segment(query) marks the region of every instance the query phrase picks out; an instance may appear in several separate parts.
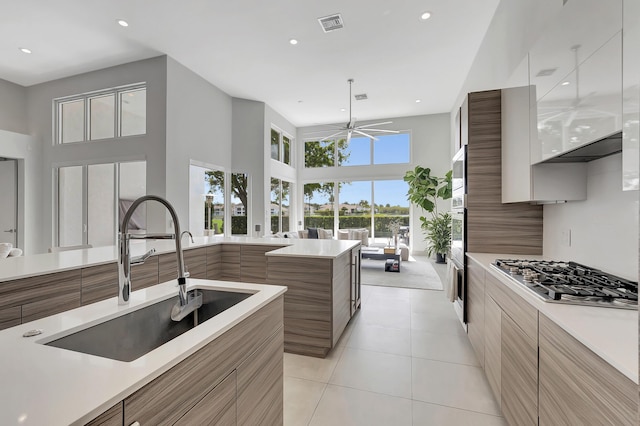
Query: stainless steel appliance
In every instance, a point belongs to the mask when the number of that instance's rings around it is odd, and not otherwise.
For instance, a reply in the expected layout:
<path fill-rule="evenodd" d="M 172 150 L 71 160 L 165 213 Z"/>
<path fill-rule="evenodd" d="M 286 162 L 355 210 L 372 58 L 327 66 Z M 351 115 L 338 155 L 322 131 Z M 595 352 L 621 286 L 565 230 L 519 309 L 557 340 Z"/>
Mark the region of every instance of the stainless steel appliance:
<path fill-rule="evenodd" d="M 638 283 L 628 280 L 573 262 L 535 260 L 497 259 L 492 266 L 546 302 L 585 305 L 629 309 L 638 309 Z"/>
<path fill-rule="evenodd" d="M 466 326 L 467 318 L 465 306 L 466 292 L 466 285 L 465 270 L 466 262 L 465 258 L 466 246 L 465 234 L 466 228 L 466 145 L 457 152 L 452 161 L 452 206 L 451 210 L 452 224 L 452 233 L 451 254 L 450 259 L 452 263 L 453 283 L 456 293 L 456 299 L 454 303 L 454 307 L 462 323 Z"/>

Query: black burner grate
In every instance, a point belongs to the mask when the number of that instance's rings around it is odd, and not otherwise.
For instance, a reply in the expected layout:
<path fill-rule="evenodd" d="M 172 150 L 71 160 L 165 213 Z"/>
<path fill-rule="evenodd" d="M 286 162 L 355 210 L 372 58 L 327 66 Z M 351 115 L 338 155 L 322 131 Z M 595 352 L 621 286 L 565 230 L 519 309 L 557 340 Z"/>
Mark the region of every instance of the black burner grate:
<path fill-rule="evenodd" d="M 573 262 L 545 261 L 539 261 L 508 259 L 497 259 L 495 265 L 500 269 L 544 297 L 557 301 L 566 301 L 572 303 L 579 303 L 582 299 L 589 304 L 597 303 L 601 304 L 610 303 L 624 305 L 637 305 L 638 297 L 638 283 L 628 280 Z"/>

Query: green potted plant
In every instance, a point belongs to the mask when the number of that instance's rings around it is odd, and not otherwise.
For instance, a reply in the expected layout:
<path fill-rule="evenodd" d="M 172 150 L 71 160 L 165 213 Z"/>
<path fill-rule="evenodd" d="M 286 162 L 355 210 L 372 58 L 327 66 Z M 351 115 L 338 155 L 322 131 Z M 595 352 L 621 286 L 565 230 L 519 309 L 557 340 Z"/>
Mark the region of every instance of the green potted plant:
<path fill-rule="evenodd" d="M 432 176 L 430 168 L 416 166 L 414 170 L 408 171 L 403 178 L 409 187 L 407 195 L 410 202 L 430 213 L 429 217 L 420 216 L 421 227 L 425 232 L 425 240 L 427 244 L 427 255 L 432 256 L 435 252 L 438 263 L 444 263 L 451 244 L 451 216 L 447 213 L 438 213 L 437 199 L 448 200 L 452 195 L 451 176 L 453 171 L 449 170 L 443 178 Z"/>

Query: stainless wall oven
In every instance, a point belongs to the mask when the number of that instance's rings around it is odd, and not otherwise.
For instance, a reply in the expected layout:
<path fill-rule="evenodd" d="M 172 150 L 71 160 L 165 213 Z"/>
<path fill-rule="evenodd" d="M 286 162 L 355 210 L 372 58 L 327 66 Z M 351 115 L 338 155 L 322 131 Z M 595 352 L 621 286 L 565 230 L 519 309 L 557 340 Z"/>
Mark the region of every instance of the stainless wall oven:
<path fill-rule="evenodd" d="M 466 281 L 465 272 L 466 260 L 465 258 L 466 246 L 465 234 L 466 230 L 466 145 L 465 144 L 456 154 L 453 158 L 452 163 L 452 206 L 451 210 L 452 224 L 452 241 L 451 248 L 452 276 L 454 289 L 456 293 L 456 299 L 454 303 L 454 307 L 462 323 L 466 328 L 467 318 L 465 305 L 466 295 Z"/>

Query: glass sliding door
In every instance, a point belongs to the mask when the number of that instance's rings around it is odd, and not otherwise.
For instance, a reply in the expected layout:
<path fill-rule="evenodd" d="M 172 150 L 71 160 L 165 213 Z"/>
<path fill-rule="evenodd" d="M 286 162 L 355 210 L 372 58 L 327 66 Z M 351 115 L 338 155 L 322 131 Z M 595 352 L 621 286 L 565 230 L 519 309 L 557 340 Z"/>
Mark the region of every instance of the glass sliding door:
<path fill-rule="evenodd" d="M 377 242 L 384 242 L 389 243 L 394 235 L 390 228 L 390 224 L 397 222 L 401 227 L 399 234 L 400 242 L 404 242 L 408 244 L 409 226 L 409 204 L 406 196 L 408 188 L 407 183 L 402 180 L 382 180 L 378 181 L 374 181 L 374 188 L 373 195 L 375 211 L 374 220 L 374 235 Z"/>
<path fill-rule="evenodd" d="M 89 244 L 94 247 L 115 245 L 117 233 L 120 228 L 120 221 L 135 199 L 146 194 L 146 162 L 113 163 L 62 167 L 58 168 L 57 209 L 57 246 L 64 247 Z M 144 230 L 146 226 L 146 209 L 144 203 L 136 209 L 129 224 L 129 231 Z"/>
<path fill-rule="evenodd" d="M 373 237 L 372 232 L 371 199 L 372 201 L 371 186 L 371 181 L 353 181 L 351 182 L 343 182 L 339 183 L 339 200 L 340 202 L 338 210 L 339 216 L 339 229 L 367 229 L 369 232 L 369 238 Z"/>
<path fill-rule="evenodd" d="M 88 165 L 87 170 L 87 224 L 88 230 L 87 243 L 95 247 L 113 245 L 116 232 L 116 212 L 115 197 L 116 193 L 115 182 L 115 164 L 100 164 L 96 165 Z"/>
<path fill-rule="evenodd" d="M 318 183 L 308 183 L 304 184 L 304 228 L 315 227 L 315 228 L 334 229 L 334 209 L 335 205 L 334 182 L 320 182 Z"/>
<path fill-rule="evenodd" d="M 59 167 L 58 174 L 58 246 L 62 247 L 80 245 L 84 244 L 85 239 L 84 204 L 84 187 L 83 166 Z"/>

